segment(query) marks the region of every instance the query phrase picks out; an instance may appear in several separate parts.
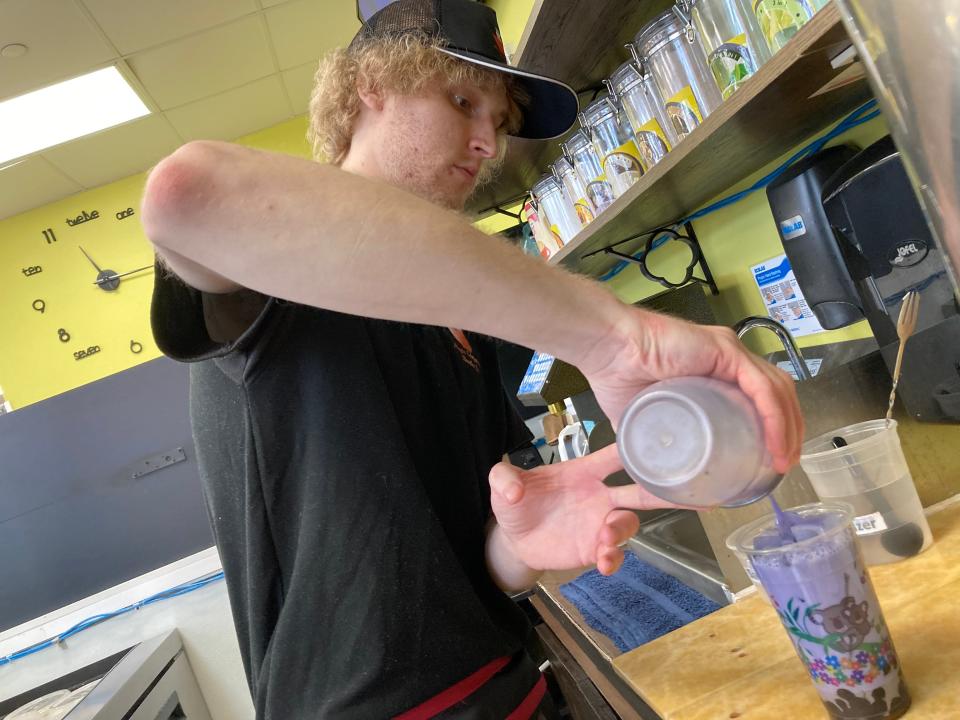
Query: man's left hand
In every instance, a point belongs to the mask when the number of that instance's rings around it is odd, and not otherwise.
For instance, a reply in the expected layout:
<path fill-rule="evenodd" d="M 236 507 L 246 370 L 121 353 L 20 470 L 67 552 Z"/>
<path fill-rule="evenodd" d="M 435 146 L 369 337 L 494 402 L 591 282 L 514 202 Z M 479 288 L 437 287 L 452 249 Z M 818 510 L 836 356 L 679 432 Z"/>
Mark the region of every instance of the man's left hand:
<path fill-rule="evenodd" d="M 580 568 L 594 564 L 603 575 L 610 575 L 617 571 L 624 560 L 620 546 L 639 529 L 639 517 L 630 510 L 678 507 L 647 492 L 635 484 L 609 488 L 602 480 L 622 468 L 616 445 L 612 445 L 584 457 L 555 464 L 542 466 L 526 471 L 501 462 L 492 468 L 489 476 L 492 506 L 499 528 L 515 558 L 533 570 L 559 570 Z"/>

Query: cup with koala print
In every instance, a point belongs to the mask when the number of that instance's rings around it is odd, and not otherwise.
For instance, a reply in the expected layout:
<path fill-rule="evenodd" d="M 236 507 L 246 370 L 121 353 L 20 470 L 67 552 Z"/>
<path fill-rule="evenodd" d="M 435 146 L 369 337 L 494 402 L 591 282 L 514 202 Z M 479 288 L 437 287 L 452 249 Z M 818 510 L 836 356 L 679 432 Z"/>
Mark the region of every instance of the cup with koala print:
<path fill-rule="evenodd" d="M 901 671 L 900 664 L 852 526 L 854 510 L 848 503 L 823 502 L 800 506 L 780 515 L 768 515 L 734 531 L 727 544 L 746 556 L 792 641 L 831 718 L 891 720 L 902 716 L 910 706 L 910 698 Z"/>

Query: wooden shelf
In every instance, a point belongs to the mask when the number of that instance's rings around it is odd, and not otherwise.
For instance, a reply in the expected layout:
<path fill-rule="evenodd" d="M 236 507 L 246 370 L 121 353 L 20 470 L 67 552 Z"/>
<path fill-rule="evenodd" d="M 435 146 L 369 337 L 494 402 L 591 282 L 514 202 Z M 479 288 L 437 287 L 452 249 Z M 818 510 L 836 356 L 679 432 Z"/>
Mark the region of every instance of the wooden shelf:
<path fill-rule="evenodd" d="M 692 212 L 737 182 L 787 152 L 805 138 L 871 98 L 870 88 L 863 77 L 826 92 L 817 92 L 845 69 L 834 69 L 829 61 L 850 44 L 835 7 L 832 3 L 820 11 L 797 35 L 741 88 L 647 174 L 550 259 L 551 264 L 563 264 L 587 275 L 599 275 L 616 264 L 617 258 L 601 253 L 584 259 L 583 255 L 636 233 L 666 225 Z M 634 253 L 642 246 L 642 240 L 618 246 L 619 252 Z"/>
<path fill-rule="evenodd" d="M 601 275 L 618 261 L 602 253 L 583 260 L 585 254 L 642 231 L 673 222 L 696 209 L 872 97 L 867 81 L 861 78 L 822 93 L 817 92 L 846 70 L 832 68 L 830 61 L 850 44 L 836 8 L 832 2 L 820 11 L 796 36 L 665 158 L 550 260 L 589 275 Z M 623 46 L 649 19 L 670 5 L 660 0 L 629 2 L 617 1 L 538 0 L 520 44 L 518 66 L 556 76 L 580 89 L 597 83 L 627 58 Z M 534 142 L 512 139 L 508 159 L 498 181 L 474 199 L 473 210 L 492 207 L 522 195 L 559 154 L 557 141 Z M 617 247 L 622 252 L 635 253 L 643 244 L 639 240 Z M 621 28 L 619 35 L 612 38 L 610 28 Z"/>
<path fill-rule="evenodd" d="M 557 78 L 578 90 L 597 86 L 630 56 L 623 46 L 654 16 L 671 6 L 673 0 L 536 0 L 513 60 L 518 67 Z M 546 141 L 535 141 L 511 138 L 508 142 L 507 160 L 496 181 L 476 193 L 469 204 L 467 211 L 483 215 L 496 206 L 503 206 L 523 196 L 544 172 L 547 165 L 560 155 L 558 143 L 564 138 Z M 592 93 L 581 94 L 581 108 L 590 101 Z"/>

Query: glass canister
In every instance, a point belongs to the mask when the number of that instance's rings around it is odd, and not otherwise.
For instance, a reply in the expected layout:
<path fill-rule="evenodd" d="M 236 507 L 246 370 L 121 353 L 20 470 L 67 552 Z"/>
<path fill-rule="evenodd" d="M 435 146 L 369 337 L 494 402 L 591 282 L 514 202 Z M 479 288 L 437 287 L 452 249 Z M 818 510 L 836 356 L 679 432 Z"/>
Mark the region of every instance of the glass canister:
<path fill-rule="evenodd" d="M 581 225 L 572 206 L 568 201 L 559 182 L 551 175 L 545 175 L 532 187 L 532 192 L 540 205 L 540 212 L 546 216 L 546 222 L 559 247 L 571 240 L 580 229 Z"/>
<path fill-rule="evenodd" d="M 581 226 L 587 226 L 595 217 L 595 210 L 588 196 L 586 183 L 580 178 L 571 162 L 566 157 L 562 156 L 550 166 L 554 176 L 561 184 L 568 200 L 573 206 Z"/>
<path fill-rule="evenodd" d="M 643 170 L 647 172 L 667 154 L 676 140 L 672 127 L 666 119 L 662 100 L 650 74 L 634 61 L 629 61 L 618 67 L 606 82 L 611 94 L 619 104 L 632 127 Z"/>
<path fill-rule="evenodd" d="M 641 162 L 639 149 L 626 122 L 622 124 L 616 105 L 610 97 L 603 97 L 590 104 L 580 115 L 581 125 L 591 139 L 599 157 L 604 175 L 612 188 L 614 194 L 617 198 L 641 178 L 644 172 Z"/>
<path fill-rule="evenodd" d="M 722 98 L 705 63 L 705 54 L 699 40 L 684 25 L 671 8 L 639 31 L 630 47 L 635 56 L 651 72 L 664 103 L 665 113 L 679 141 L 685 137 L 722 103 Z"/>
<path fill-rule="evenodd" d="M 761 33 L 757 20 L 749 5 L 750 0 L 677 0 L 677 11 L 681 18 L 692 24 L 698 34 L 705 51 L 708 65 L 724 101 L 771 56 Z"/>
<path fill-rule="evenodd" d="M 528 196 L 524 204 L 523 212 L 538 254 L 546 260 L 554 253 L 559 250 L 560 244 L 555 238 L 548 225 L 545 216 L 540 210 L 539 203 L 531 192 Z M 528 247 L 524 244 L 523 250 L 528 252 Z"/>
<path fill-rule="evenodd" d="M 762 34 L 770 50 L 774 54 L 785 45 L 808 20 L 812 18 L 815 13 L 815 9 L 808 0 L 751 0 L 753 4 L 753 11 Z"/>
<path fill-rule="evenodd" d="M 595 209 L 596 213 L 600 213 L 612 203 L 615 197 L 612 187 L 606 179 L 594 146 L 583 130 L 578 130 L 571 135 L 567 142 L 561 145 L 562 151 L 571 160 L 577 173 L 586 186 L 588 198 Z"/>

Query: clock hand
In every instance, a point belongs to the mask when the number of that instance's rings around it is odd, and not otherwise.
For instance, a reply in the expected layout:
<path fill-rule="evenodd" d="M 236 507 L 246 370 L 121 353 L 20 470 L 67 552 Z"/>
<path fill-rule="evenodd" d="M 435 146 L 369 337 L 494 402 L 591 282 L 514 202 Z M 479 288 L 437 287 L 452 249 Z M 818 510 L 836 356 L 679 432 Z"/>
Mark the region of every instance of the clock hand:
<path fill-rule="evenodd" d="M 83 248 L 78 246 L 81 251 L 87 259 L 95 268 L 98 272 L 101 272 L 101 269 L 86 252 Z"/>
<path fill-rule="evenodd" d="M 101 279 L 96 280 L 93 284 L 98 285 L 115 280 L 133 274 L 154 268 L 153 264 L 123 273 L 109 275 Z"/>

